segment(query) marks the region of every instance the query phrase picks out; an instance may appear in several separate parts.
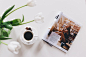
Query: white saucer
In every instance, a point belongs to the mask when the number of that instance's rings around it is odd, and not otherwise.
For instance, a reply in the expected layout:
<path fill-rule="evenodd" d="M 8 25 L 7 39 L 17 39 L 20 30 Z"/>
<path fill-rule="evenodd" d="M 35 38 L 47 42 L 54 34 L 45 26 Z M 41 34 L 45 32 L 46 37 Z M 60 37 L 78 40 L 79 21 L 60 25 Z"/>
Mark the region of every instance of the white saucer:
<path fill-rule="evenodd" d="M 26 26 L 21 30 L 20 39 L 24 44 L 29 45 L 33 44 L 37 39 L 38 37 L 38 33 L 36 29 L 31 26 Z M 29 41 L 31 42 L 28 42 L 24 40 L 24 36 L 23 36 L 25 31 L 28 31 L 24 28 L 29 27 L 31 28 L 35 38 L 32 38 L 34 39 Z"/>

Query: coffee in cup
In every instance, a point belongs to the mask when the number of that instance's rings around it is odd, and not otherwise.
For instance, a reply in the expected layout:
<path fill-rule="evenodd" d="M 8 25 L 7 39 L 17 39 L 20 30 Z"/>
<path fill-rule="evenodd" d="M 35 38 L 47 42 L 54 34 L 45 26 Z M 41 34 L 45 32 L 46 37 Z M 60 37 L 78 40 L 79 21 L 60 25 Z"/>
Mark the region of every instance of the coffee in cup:
<path fill-rule="evenodd" d="M 24 36 L 25 40 L 30 41 L 28 40 L 32 40 L 33 36 L 33 33 L 30 31 L 26 31 L 24 34 Z"/>

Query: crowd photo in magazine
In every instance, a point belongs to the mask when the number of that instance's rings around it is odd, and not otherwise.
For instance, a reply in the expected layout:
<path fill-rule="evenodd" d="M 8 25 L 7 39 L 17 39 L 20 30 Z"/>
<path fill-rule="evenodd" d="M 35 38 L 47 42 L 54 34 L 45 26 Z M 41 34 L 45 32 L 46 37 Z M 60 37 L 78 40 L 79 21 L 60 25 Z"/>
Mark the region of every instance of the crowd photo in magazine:
<path fill-rule="evenodd" d="M 79 31 L 81 27 L 79 24 L 68 18 L 63 15 L 57 20 L 59 21 L 55 21 L 51 28 L 48 29 L 50 29 L 48 33 L 46 38 L 48 42 L 49 42 L 53 45 L 54 43 L 56 47 L 56 45 L 59 47 L 67 51 L 68 51 L 73 42 Z"/>

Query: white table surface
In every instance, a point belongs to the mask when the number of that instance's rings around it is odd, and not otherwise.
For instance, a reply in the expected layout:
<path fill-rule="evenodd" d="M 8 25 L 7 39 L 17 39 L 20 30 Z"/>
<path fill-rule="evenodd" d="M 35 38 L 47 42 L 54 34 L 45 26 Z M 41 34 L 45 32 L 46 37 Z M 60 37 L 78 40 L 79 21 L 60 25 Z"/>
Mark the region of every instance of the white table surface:
<path fill-rule="evenodd" d="M 34 19 L 34 15 L 38 13 L 39 12 L 43 12 L 43 14 L 45 17 L 45 22 L 43 24 L 39 24 L 35 23 L 36 22 L 31 23 L 16 27 L 14 27 L 10 35 L 10 37 L 14 38 L 10 40 L 6 40 L 2 42 L 9 43 L 11 41 L 17 40 L 15 41 L 17 41 L 21 44 L 22 48 L 20 49 L 20 53 L 17 55 L 14 54 L 9 51 L 8 52 L 7 46 L 6 46 L 2 44 L 0 46 L 0 57 L 86 57 L 86 4 L 85 0 L 37 0 L 37 6 L 35 7 L 27 7 L 20 9 L 17 11 L 13 13 L 8 17 L 7 16 L 7 20 L 6 18 L 5 21 L 10 20 L 14 18 L 22 18 L 22 14 L 26 15 L 25 16 L 25 21 L 23 22 L 29 21 Z M 71 18 L 81 23 L 82 25 L 82 27 L 79 33 L 78 34 L 78 35 L 73 43 L 73 44 L 68 52 L 69 53 L 65 53 L 54 47 L 51 47 L 44 42 L 43 43 L 42 38 L 47 28 L 52 22 L 55 16 L 56 12 L 58 12 L 61 11 L 66 15 Z M 32 26 L 36 28 L 38 30 L 39 36 L 38 40 L 32 45 L 30 46 L 24 45 L 19 39 L 20 32 L 23 27 L 24 26 Z M 6 9 L 7 8 L 10 6 L 15 4 L 16 5 L 15 8 L 16 8 L 23 5 L 27 3 L 28 0 L 0 0 L 0 12 L 1 16 L 2 14 Z"/>

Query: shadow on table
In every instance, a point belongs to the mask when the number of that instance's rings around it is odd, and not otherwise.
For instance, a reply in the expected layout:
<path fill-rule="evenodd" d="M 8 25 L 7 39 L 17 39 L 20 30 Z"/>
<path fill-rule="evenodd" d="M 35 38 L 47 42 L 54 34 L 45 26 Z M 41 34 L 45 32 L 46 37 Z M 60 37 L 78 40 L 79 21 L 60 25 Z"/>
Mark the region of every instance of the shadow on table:
<path fill-rule="evenodd" d="M 34 44 L 30 45 L 26 45 L 21 42 L 20 38 L 19 36 L 17 40 L 20 44 L 21 46 L 21 50 L 20 48 L 18 56 L 22 56 L 27 52 L 32 52 L 33 53 L 34 52 L 36 54 L 40 52 L 40 51 L 43 47 L 45 43 L 46 42 L 42 42 L 44 41 L 39 38 L 37 40 Z"/>
<path fill-rule="evenodd" d="M 38 40 L 40 42 L 37 42 L 37 44 L 35 48 L 33 53 L 36 55 L 40 53 L 44 47 L 45 43 L 46 42 L 41 41 L 43 40 L 42 39 Z"/>
<path fill-rule="evenodd" d="M 9 37 L 12 38 L 11 41 L 15 41 L 14 40 L 16 41 L 18 37 L 18 35 L 16 33 L 15 29 L 12 29 L 11 33 L 10 33 Z"/>
<path fill-rule="evenodd" d="M 31 45 L 29 46 L 22 43 L 19 37 L 18 37 L 17 41 L 20 43 L 21 47 L 21 50 L 20 48 L 19 53 L 20 57 L 22 55 L 29 50 L 30 50 L 33 45 Z"/>
<path fill-rule="evenodd" d="M 40 39 L 40 43 L 39 41 L 37 48 L 37 51 L 40 51 L 43 47 L 45 43 L 41 40 Z"/>

